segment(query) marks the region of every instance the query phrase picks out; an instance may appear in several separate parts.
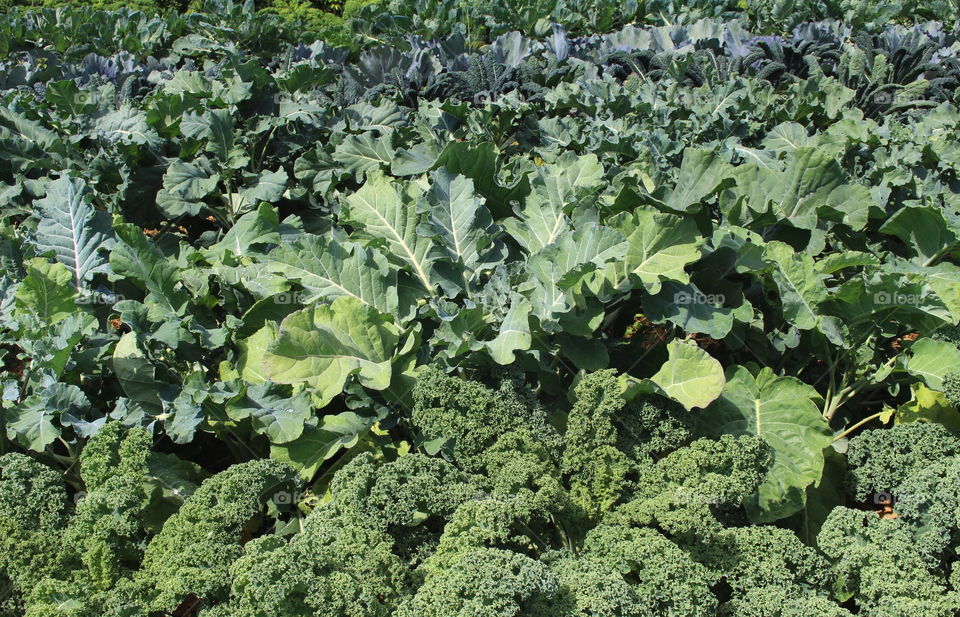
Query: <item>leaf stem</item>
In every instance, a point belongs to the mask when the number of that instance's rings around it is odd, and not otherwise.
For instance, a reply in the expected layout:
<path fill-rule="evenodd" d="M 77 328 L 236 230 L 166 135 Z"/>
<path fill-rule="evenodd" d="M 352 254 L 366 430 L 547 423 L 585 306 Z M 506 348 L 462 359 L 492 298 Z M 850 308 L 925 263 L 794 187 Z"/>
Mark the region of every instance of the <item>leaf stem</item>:
<path fill-rule="evenodd" d="M 894 364 L 899 356 L 893 356 L 871 374 L 861 378 L 849 385 L 845 385 L 834 395 L 828 390 L 828 399 L 825 403 L 824 412 L 823 416 L 827 421 L 831 421 L 837 410 L 851 400 L 865 388 L 873 383 L 873 377 L 879 370 Z M 846 383 L 846 375 L 841 382 Z"/>
<path fill-rule="evenodd" d="M 182 214 L 175 219 L 168 219 L 165 221 L 163 226 L 153 238 L 154 242 L 157 242 L 164 235 L 168 232 L 170 228 L 179 223 L 183 218 L 186 214 Z"/>
<path fill-rule="evenodd" d="M 930 267 L 941 258 L 953 249 L 956 245 L 956 243 L 945 246 L 939 251 L 932 256 L 924 262 L 923 267 Z"/>
<path fill-rule="evenodd" d="M 833 443 L 835 443 L 844 438 L 865 424 L 881 417 L 886 411 L 881 410 L 881 411 L 871 415 L 861 420 L 834 438 Z"/>
<path fill-rule="evenodd" d="M 279 125 L 274 125 L 269 132 L 266 137 L 261 148 L 259 157 L 257 159 L 253 172 L 258 173 L 262 170 L 263 164 L 267 149 L 278 126 Z"/>

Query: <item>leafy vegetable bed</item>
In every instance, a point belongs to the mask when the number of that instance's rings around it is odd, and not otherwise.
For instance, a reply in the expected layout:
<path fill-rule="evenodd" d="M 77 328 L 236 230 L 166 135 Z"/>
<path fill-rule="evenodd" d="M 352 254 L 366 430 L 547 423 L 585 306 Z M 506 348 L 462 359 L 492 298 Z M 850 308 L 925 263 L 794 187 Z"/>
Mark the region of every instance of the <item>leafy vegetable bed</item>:
<path fill-rule="evenodd" d="M 361 9 L 347 47 L 295 43 L 296 27 L 231 3 L 186 16 L 64 9 L 10 14 L 0 23 L 0 379 L 0 615 L 358 616 L 948 616 L 960 614 L 960 575 L 954 569 L 960 536 L 960 110 L 960 42 L 945 25 L 808 22 L 774 35 L 682 10 L 668 26 L 577 23 L 576 33 L 535 20 L 520 34 L 490 16 L 482 29 L 459 23 L 465 13 L 392 14 L 397 2 Z"/>

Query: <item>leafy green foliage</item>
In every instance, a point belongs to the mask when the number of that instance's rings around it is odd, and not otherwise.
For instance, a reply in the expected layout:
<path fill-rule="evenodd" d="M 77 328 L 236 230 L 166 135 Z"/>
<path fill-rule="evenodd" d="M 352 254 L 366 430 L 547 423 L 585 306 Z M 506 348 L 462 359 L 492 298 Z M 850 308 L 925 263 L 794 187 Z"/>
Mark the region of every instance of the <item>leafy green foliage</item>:
<path fill-rule="evenodd" d="M 911 614 L 948 615 L 956 610 L 958 599 L 956 591 L 948 591 L 943 576 L 935 565 L 925 560 L 905 525 L 896 519 L 883 519 L 848 508 L 837 508 L 831 514 L 818 537 L 818 545 L 829 558 L 833 559 L 837 578 L 837 593 L 841 598 L 854 597 L 861 613 L 869 615 L 906 615 Z M 897 572 L 896 576 L 883 575 L 883 572 Z"/>
<path fill-rule="evenodd" d="M 129 8 L 52 2 L 12 8 L 0 22 L 0 590 L 0 614 L 99 616 L 369 615 L 946 615 L 956 611 L 958 530 L 960 203 L 957 194 L 960 67 L 955 38 L 957 7 L 947 2 L 792 1 L 420 0 L 139 2 Z"/>
<path fill-rule="evenodd" d="M 852 496 L 860 500 L 866 499 L 876 493 L 889 493 L 918 472 L 931 461 L 954 456 L 960 452 L 960 439 L 938 424 L 917 422 L 897 425 L 889 429 L 876 429 L 864 431 L 849 443 L 848 460 L 851 465 L 849 483 Z"/>
<path fill-rule="evenodd" d="M 229 609 L 232 615 L 261 615 L 265 610 L 282 617 L 318 613 L 350 617 L 390 615 L 407 585 L 409 576 L 402 561 L 391 552 L 392 542 L 384 532 L 347 515 L 338 515 L 329 508 L 321 507 L 312 512 L 303 522 L 303 529 L 288 542 L 277 536 L 265 536 L 245 544 L 243 555 L 231 567 L 232 582 Z"/>
<path fill-rule="evenodd" d="M 175 515 L 168 520 L 144 553 L 142 569 L 137 576 L 146 590 L 149 609 L 172 611 L 190 594 L 213 601 L 225 598 L 229 589 L 228 570 L 243 553 L 242 537 L 247 526 L 270 500 L 278 501 L 275 495 L 292 492 L 294 471 L 284 464 L 271 461 L 252 461 L 237 465 L 205 482 Z"/>
<path fill-rule="evenodd" d="M 945 376 L 942 383 L 942 387 L 944 394 L 949 401 L 955 408 L 960 409 L 960 372 L 951 372 Z"/>
<path fill-rule="evenodd" d="M 351 43 L 351 37 L 349 32 L 345 27 L 344 20 L 339 16 L 316 7 L 314 3 L 304 0 L 274 0 L 261 11 L 268 14 L 275 14 L 286 22 L 291 22 L 302 28 L 304 33 L 308 36 L 313 36 L 335 45 L 347 45 Z"/>
<path fill-rule="evenodd" d="M 72 508 L 58 474 L 38 463 L 16 454 L 5 455 L 3 463 L 2 494 L 8 498 L 15 496 L 10 492 L 28 490 L 14 503 L 8 500 L 0 517 L 6 556 L 1 566 L 18 594 L 22 595 L 31 615 L 66 606 L 74 615 L 96 615 L 107 606 L 122 602 L 122 585 L 139 567 L 147 537 L 143 508 L 147 503 L 147 460 L 152 441 L 143 430 L 127 431 L 120 423 L 110 423 L 105 426 L 83 451 L 80 464 L 86 491 L 77 495 L 76 506 Z M 40 497 L 44 503 L 33 502 Z"/>
<path fill-rule="evenodd" d="M 599 614 L 755 615 L 760 609 L 787 616 L 811 609 L 838 616 L 851 614 L 837 604 L 852 598 L 861 613 L 950 614 L 957 599 L 942 571 L 942 557 L 960 539 L 958 460 L 917 447 L 913 472 L 895 489 L 900 519 L 882 519 L 871 513 L 838 506 L 827 518 L 814 548 L 787 528 L 748 524 L 746 507 L 775 469 L 772 448 L 755 434 L 698 439 L 682 405 L 655 393 L 625 400 L 622 379 L 609 370 L 586 375 L 574 389 L 566 418 L 551 419 L 519 374 L 502 376 L 493 388 L 427 368 L 418 382 L 408 421 L 423 452 L 363 452 L 336 470 L 325 499 L 301 495 L 294 468 L 263 459 L 237 464 L 202 482 L 157 530 L 142 525 L 155 467 L 149 434 L 114 421 L 103 426 L 84 449 L 79 460 L 87 493 L 72 510 L 57 473 L 22 455 L 5 455 L 0 480 L 0 523 L 6 548 L 2 571 L 29 615 L 52 610 L 55 603 L 80 616 L 174 609 L 196 600 L 203 614 L 258 615 L 264 611 L 289 616 L 317 612 L 345 617 L 436 614 L 580 616 Z M 904 436 L 904 444 L 936 424 L 912 423 L 862 434 L 849 444 L 854 471 L 863 479 L 879 463 L 855 455 L 876 438 Z M 882 574 L 891 568 L 901 574 L 895 582 Z"/>

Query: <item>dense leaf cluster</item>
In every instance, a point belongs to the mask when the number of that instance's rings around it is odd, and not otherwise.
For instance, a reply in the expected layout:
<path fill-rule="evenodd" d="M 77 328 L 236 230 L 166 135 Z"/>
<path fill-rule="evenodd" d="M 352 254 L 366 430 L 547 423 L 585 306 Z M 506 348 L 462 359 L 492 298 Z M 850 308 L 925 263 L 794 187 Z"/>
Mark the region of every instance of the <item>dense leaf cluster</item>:
<path fill-rule="evenodd" d="M 145 431 L 128 431 L 119 422 L 108 423 L 88 444 L 80 461 L 86 492 L 72 505 L 57 473 L 23 454 L 0 458 L 0 529 L 4 550 L 0 571 L 13 593 L 4 614 L 144 615 L 187 610 L 202 617 L 303 616 L 317 614 L 349 617 L 442 615 L 580 617 L 603 615 L 833 615 L 955 615 L 960 600 L 947 566 L 960 541 L 960 457 L 948 452 L 958 441 L 936 425 L 913 423 L 865 432 L 850 442 L 851 495 L 887 486 L 901 516 L 894 519 L 840 505 L 832 510 L 809 545 L 788 528 L 750 523 L 744 505 L 763 483 L 772 465 L 773 450 L 756 436 L 708 438 L 691 429 L 667 439 L 629 429 L 655 413 L 667 418 L 686 414 L 658 394 L 629 402 L 612 370 L 589 374 L 573 389 L 569 411 L 552 417 L 516 376 L 502 378 L 494 387 L 450 376 L 430 367 L 415 387 L 413 412 L 402 420 L 421 447 L 398 455 L 360 454 L 337 470 L 324 500 L 298 498 L 295 470 L 281 462 L 255 461 L 238 464 L 207 479 L 153 529 L 145 528 L 142 510 L 149 502 L 151 443 Z M 885 454 L 892 450 L 899 455 L 891 468 Z"/>
<path fill-rule="evenodd" d="M 13 11 L 0 21 L 0 609 L 5 616 L 486 616 L 929 616 L 957 614 L 960 495 L 960 125 L 960 44 L 953 26 L 956 8 L 937 2 L 672 2 L 383 0 L 320 8 L 305 2 L 210 4 L 208 13 L 61 10 Z"/>
<path fill-rule="evenodd" d="M 948 30 L 933 26 L 854 27 L 833 22 L 799 26 L 789 35 L 753 36 L 737 23 L 624 28 L 612 33 L 575 36 L 558 25 L 547 38 L 508 33 L 479 49 L 457 33 L 440 42 L 416 37 L 356 53 L 320 42 L 287 47 L 276 22 L 224 10 L 221 30 L 205 28 L 204 16 L 91 20 L 88 13 L 69 11 L 10 20 L 2 110 L 3 308 L 5 431 L 19 446 L 40 451 L 86 439 L 109 417 L 158 430 L 181 446 L 203 433 L 216 435 L 235 459 L 269 453 L 314 474 L 342 445 L 411 405 L 410 389 L 417 367 L 432 359 L 450 370 L 482 371 L 514 363 L 555 396 L 577 371 L 619 366 L 689 408 L 709 406 L 728 380 L 752 390 L 747 364 L 777 365 L 786 378 L 769 380 L 771 401 L 790 389 L 804 405 L 790 420 L 808 445 L 822 441 L 828 422 L 843 407 L 850 425 L 866 414 L 849 400 L 891 375 L 900 385 L 895 403 L 919 405 L 910 384 L 950 393 L 955 382 L 943 338 L 960 316 L 955 294 L 958 202 L 951 182 L 957 162 L 947 136 L 957 126 L 957 42 Z M 795 513 L 802 499 L 795 493 L 763 500 L 770 519 Z M 797 490 L 818 478 L 824 458 L 808 451 L 788 455 L 805 459 Z M 671 376 L 683 364 L 705 381 L 699 398 Z M 715 404 L 713 414 L 738 415 L 746 399 L 734 395 Z M 906 351 L 897 336 L 930 335 Z"/>
<path fill-rule="evenodd" d="M 522 3 L 494 0 L 486 2 L 460 2 L 452 0 L 248 0 L 226 5 L 220 0 L 135 0 L 128 2 L 113 0 L 1 0 L 0 12 L 16 8 L 26 11 L 68 7 L 101 10 L 135 9 L 149 15 L 179 15 L 197 12 L 212 14 L 242 6 L 246 16 L 276 16 L 293 30 L 332 42 L 363 45 L 365 40 L 380 40 L 384 35 L 411 34 L 432 38 L 444 38 L 457 32 L 474 40 L 487 41 L 514 30 L 527 35 L 543 35 L 549 31 L 551 23 L 557 23 L 578 34 L 606 32 L 631 24 L 657 25 L 692 24 L 702 19 L 745 20 L 753 30 L 767 34 L 782 32 L 802 23 L 817 20 L 836 20 L 860 26 L 872 23 L 912 24 L 932 20 L 951 22 L 957 18 L 957 7 L 946 0 L 919 1 L 865 0 L 826 1 L 822 0 L 685 0 L 642 0 L 617 4 L 601 0 L 532 0 Z"/>

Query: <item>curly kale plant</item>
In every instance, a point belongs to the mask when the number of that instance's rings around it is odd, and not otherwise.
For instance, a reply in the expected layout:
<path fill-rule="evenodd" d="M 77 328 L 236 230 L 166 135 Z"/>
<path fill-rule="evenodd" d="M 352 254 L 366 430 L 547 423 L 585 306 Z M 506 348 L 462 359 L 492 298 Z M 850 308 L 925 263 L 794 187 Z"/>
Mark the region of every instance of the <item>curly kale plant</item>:
<path fill-rule="evenodd" d="M 129 430 L 117 422 L 104 426 L 85 448 L 80 458 L 80 470 L 87 490 L 77 495 L 75 508 L 69 501 L 59 474 L 22 455 L 13 454 L 0 458 L 0 540 L 6 548 L 2 566 L 14 587 L 24 597 L 29 615 L 53 614 L 56 609 L 78 616 L 106 614 L 123 603 L 117 598 L 119 584 L 138 570 L 147 539 L 142 510 L 147 501 L 145 485 L 147 470 L 146 458 L 152 443 L 150 436 L 141 429 Z"/>
<path fill-rule="evenodd" d="M 886 493 L 896 493 L 897 488 L 922 468 L 943 458 L 960 454 L 960 438 L 952 434 L 942 425 L 930 423 L 908 423 L 894 426 L 888 429 L 873 429 L 864 431 L 850 442 L 847 456 L 850 466 L 848 477 L 851 496 L 858 500 Z"/>
<path fill-rule="evenodd" d="M 320 507 L 304 520 L 303 529 L 289 541 L 277 536 L 264 536 L 245 544 L 243 555 L 230 568 L 232 582 L 229 601 L 223 612 L 234 617 L 254 617 L 267 614 L 279 617 L 298 617 L 304 615 L 323 615 L 351 617 L 389 617 L 409 585 L 409 574 L 404 563 L 393 551 L 394 540 L 383 531 L 353 516 L 339 513 L 332 507 Z"/>
<path fill-rule="evenodd" d="M 0 586 L 8 595 L 0 606 L 1 616 L 134 617 L 188 612 L 197 617 L 448 617 L 658 617 L 953 616 L 960 607 L 952 556 L 960 545 L 960 440 L 939 425 L 916 423 L 863 432 L 848 443 L 850 502 L 870 506 L 869 495 L 888 490 L 894 500 L 893 515 L 839 505 L 806 544 L 787 526 L 750 524 L 746 508 L 774 467 L 775 450 L 755 435 L 702 437 L 686 409 L 657 394 L 647 393 L 628 401 L 617 373 L 605 370 L 583 375 L 562 403 L 546 406 L 518 373 L 503 373 L 489 383 L 466 380 L 428 367 L 421 371 L 412 395 L 413 406 L 398 427 L 410 437 L 409 447 L 364 451 L 341 463 L 321 494 L 304 493 L 294 469 L 276 460 L 255 460 L 237 464 L 203 481 L 164 522 L 147 526 L 145 511 L 152 502 L 152 437 L 144 430 L 108 422 L 85 446 L 78 462 L 85 490 L 72 501 L 58 473 L 19 453 L 0 456 Z M 307 494 L 293 508 L 287 494 Z"/>
<path fill-rule="evenodd" d="M 841 600 L 852 598 L 863 615 L 874 616 L 928 615 L 934 617 L 954 615 L 960 607 L 960 595 L 956 587 L 956 568 L 948 565 L 956 553 L 960 539 L 960 439 L 941 425 L 928 423 L 908 423 L 864 432 L 849 443 L 850 491 L 856 499 L 879 495 L 875 508 L 885 505 L 892 509 L 892 515 L 881 517 L 874 513 L 842 507 L 835 508 L 829 515 L 817 539 L 818 546 L 833 563 L 836 589 Z"/>
<path fill-rule="evenodd" d="M 859 614 L 869 617 L 906 617 L 910 615 L 922 615 L 932 617 L 946 617 L 960 611 L 960 594 L 948 587 L 946 578 L 938 563 L 932 562 L 917 545 L 908 525 L 898 519 L 882 519 L 871 513 L 840 507 L 831 512 L 817 539 L 818 546 L 833 563 L 840 599 L 853 598 L 860 610 Z"/>
<path fill-rule="evenodd" d="M 960 410 L 960 371 L 958 371 L 949 373 L 944 377 L 942 385 L 942 391 L 951 404 L 959 410 Z"/>
<path fill-rule="evenodd" d="M 454 457 L 479 473 L 477 481 L 490 492 L 461 506 L 451 515 L 434 554 L 417 569 L 425 583 L 403 609 L 410 614 L 511 615 L 714 615 L 718 601 L 709 588 L 717 576 L 698 560 L 690 535 L 704 518 L 723 518 L 760 484 L 770 457 L 762 442 L 750 437 L 698 441 L 682 447 L 692 436 L 689 422 L 677 418 L 678 408 L 665 399 L 650 397 L 630 407 L 622 397 L 615 373 L 606 370 L 587 376 L 577 385 L 563 431 L 556 428 L 523 385 L 509 378 L 494 389 L 430 371 L 417 384 L 412 423 L 428 437 L 454 439 Z M 489 564 L 484 572 L 462 577 L 463 572 L 474 572 L 478 563 Z"/>
<path fill-rule="evenodd" d="M 292 490 L 295 474 L 289 466 L 279 462 L 259 460 L 236 465 L 204 482 L 176 514 L 169 519 L 145 551 L 142 569 L 137 573 L 149 597 L 148 606 L 154 610 L 173 611 L 190 594 L 211 602 L 224 599 L 230 588 L 229 569 L 244 553 L 243 537 L 267 502 L 278 494 Z"/>

